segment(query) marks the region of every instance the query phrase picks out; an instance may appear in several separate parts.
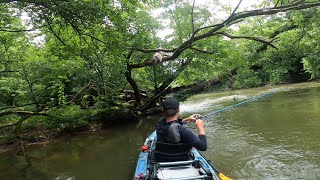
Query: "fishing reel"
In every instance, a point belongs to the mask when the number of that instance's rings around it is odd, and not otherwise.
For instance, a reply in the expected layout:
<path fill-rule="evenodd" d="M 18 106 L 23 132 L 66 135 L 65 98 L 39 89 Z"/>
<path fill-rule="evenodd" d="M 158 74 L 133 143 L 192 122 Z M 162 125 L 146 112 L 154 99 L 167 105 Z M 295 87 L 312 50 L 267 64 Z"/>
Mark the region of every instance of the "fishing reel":
<path fill-rule="evenodd" d="M 201 115 L 196 115 L 192 116 L 197 120 L 199 119 L 203 119 L 203 116 Z"/>
<path fill-rule="evenodd" d="M 201 119 L 203 120 L 204 117 L 201 115 L 199 114 L 197 114 L 192 117 L 196 119 L 196 120 Z M 185 125 L 186 124 L 188 123 L 185 121 L 180 122 Z"/>

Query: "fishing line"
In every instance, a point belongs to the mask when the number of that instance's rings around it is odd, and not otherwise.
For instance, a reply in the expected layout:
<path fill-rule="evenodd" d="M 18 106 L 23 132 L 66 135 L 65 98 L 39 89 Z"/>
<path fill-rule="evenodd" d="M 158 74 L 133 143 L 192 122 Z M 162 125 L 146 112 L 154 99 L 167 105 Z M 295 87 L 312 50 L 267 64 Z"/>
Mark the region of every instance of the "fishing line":
<path fill-rule="evenodd" d="M 274 90 L 273 91 L 262 94 L 251 98 L 241 102 L 234 104 L 218 110 L 211 113 L 206 114 L 202 116 L 203 115 L 195 115 L 195 118 L 198 119 L 208 118 L 209 117 L 220 113 L 228 110 L 239 106 L 244 104 L 247 103 L 258 100 L 271 95 L 279 91 Z M 209 148 L 207 149 L 212 149 L 213 147 Z"/>
<path fill-rule="evenodd" d="M 239 106 L 244 104 L 247 103 L 258 100 L 260 99 L 271 95 L 278 91 L 273 90 L 273 91 L 262 94 L 251 98 L 241 102 L 234 104 L 218 110 L 211 113 L 210 113 L 203 115 L 195 115 L 194 117 L 197 119 L 207 118 L 207 117 L 215 115 L 228 110 Z"/>

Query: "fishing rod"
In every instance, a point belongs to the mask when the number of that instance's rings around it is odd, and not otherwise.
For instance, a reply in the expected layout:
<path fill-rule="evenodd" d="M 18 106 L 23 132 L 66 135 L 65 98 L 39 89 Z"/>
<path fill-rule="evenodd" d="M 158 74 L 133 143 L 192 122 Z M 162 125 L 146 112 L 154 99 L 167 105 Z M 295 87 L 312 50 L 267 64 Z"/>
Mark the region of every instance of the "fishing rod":
<path fill-rule="evenodd" d="M 269 96 L 273 94 L 274 93 L 276 92 L 273 91 L 271 92 L 265 93 L 258 96 L 253 97 L 244 101 L 234 104 L 218 110 L 211 113 L 209 113 L 205 115 L 201 116 L 203 115 L 195 115 L 194 118 L 197 119 L 201 119 L 206 118 L 210 116 L 215 115 L 228 110 L 244 104 L 247 103 L 263 98 L 267 96 Z"/>

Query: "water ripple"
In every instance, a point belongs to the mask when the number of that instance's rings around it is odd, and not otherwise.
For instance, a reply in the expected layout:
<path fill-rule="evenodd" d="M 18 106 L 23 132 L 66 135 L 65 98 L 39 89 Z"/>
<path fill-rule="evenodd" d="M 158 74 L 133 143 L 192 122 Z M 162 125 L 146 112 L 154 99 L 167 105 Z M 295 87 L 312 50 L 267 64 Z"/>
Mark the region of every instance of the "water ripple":
<path fill-rule="evenodd" d="M 182 103 L 180 107 L 180 111 L 184 113 L 201 112 L 206 110 L 210 108 L 211 109 L 218 109 L 223 107 L 220 103 L 226 102 L 229 101 L 240 101 L 246 99 L 248 99 L 248 96 L 244 95 L 232 95 L 230 96 L 226 96 L 214 99 L 211 99 L 207 98 L 199 102 L 188 102 Z"/>

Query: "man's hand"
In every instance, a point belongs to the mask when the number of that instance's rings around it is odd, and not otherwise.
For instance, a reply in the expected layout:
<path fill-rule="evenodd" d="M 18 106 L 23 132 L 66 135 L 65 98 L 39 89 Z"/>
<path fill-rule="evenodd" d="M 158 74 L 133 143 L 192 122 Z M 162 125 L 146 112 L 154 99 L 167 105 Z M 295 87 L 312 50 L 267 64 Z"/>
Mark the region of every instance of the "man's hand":
<path fill-rule="evenodd" d="M 205 126 L 205 121 L 204 121 L 200 119 L 198 119 L 197 121 L 196 119 L 195 125 L 199 128 L 204 128 Z"/>
<path fill-rule="evenodd" d="M 200 114 L 194 114 L 182 120 L 183 121 L 185 121 L 187 123 L 193 122 L 194 124 L 199 118 L 203 118 L 202 117 Z"/>
<path fill-rule="evenodd" d="M 195 118 L 194 117 L 195 113 L 194 115 L 192 115 L 182 120 L 183 121 L 187 122 L 185 123 L 190 123 L 191 122 L 195 123 L 197 119 Z"/>
<path fill-rule="evenodd" d="M 183 121 L 187 123 L 193 122 L 198 128 L 199 134 L 201 135 L 205 135 L 205 124 L 204 120 L 200 119 L 197 118 L 201 117 L 199 118 L 203 117 L 199 114 L 194 114 L 182 120 Z"/>
<path fill-rule="evenodd" d="M 205 121 L 200 119 L 197 119 L 195 123 L 196 126 L 198 127 L 199 135 L 205 135 Z"/>

